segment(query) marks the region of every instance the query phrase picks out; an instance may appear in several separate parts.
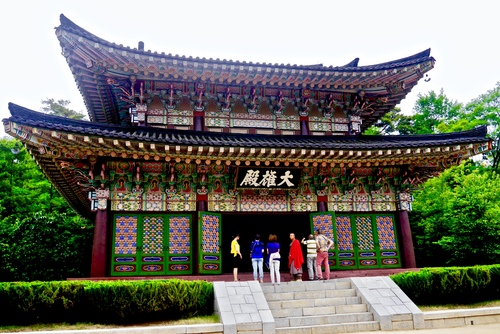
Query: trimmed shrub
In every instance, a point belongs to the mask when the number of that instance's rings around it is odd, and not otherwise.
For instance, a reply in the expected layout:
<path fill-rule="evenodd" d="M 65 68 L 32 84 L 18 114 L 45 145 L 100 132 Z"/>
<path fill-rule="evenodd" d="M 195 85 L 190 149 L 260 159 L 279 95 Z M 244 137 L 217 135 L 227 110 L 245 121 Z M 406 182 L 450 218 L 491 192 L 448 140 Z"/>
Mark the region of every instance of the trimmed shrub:
<path fill-rule="evenodd" d="M 500 299 L 500 265 L 492 266 L 457 267 L 431 268 L 424 268 L 417 272 L 406 272 L 391 276 L 393 280 L 416 304 L 427 305 L 452 304 L 466 304 L 496 299 Z"/>
<path fill-rule="evenodd" d="M 203 281 L 186 281 L 175 279 L 169 280 L 133 281 L 110 281 L 91 282 L 85 289 L 86 298 L 89 309 L 93 314 L 92 318 L 97 319 L 101 322 L 126 323 L 141 321 L 151 321 L 163 319 L 177 319 L 190 316 L 213 314 L 213 285 Z"/>
<path fill-rule="evenodd" d="M 170 280 L 130 281 L 63 281 L 41 282 L 12 282 L 0 283 L 0 325 L 24 325 L 36 323 L 65 322 L 71 323 L 78 322 L 111 323 L 132 323 L 183 318 L 198 315 L 208 315 L 213 313 L 213 284 L 203 281 L 185 281 L 177 279 Z"/>
<path fill-rule="evenodd" d="M 0 283 L 0 299 L 1 311 L 0 324 L 7 325 L 22 325 L 43 322 L 76 322 L 83 310 L 85 282 L 71 281 L 51 281 L 49 282 L 12 282 Z"/>

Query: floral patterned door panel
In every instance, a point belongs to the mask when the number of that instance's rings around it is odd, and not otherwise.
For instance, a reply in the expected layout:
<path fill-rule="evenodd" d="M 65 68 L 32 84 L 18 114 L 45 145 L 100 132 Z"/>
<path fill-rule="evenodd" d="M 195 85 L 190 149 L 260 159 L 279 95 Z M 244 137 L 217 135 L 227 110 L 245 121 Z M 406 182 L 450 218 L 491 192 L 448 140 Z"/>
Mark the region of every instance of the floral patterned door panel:
<path fill-rule="evenodd" d="M 198 263 L 199 267 L 198 273 L 202 274 L 222 274 L 222 258 L 221 243 L 222 237 L 221 233 L 222 215 L 217 213 L 207 212 L 199 212 L 198 219 L 199 228 L 198 232 L 199 238 L 199 259 Z"/>
<path fill-rule="evenodd" d="M 323 235 L 330 239 L 334 241 L 334 243 L 329 252 L 328 260 L 330 265 L 330 269 L 338 269 L 337 243 L 337 238 L 335 238 L 335 227 L 333 223 L 335 220 L 335 216 L 334 212 L 319 212 L 317 213 L 311 213 L 310 215 L 311 227 L 313 231 L 320 230 Z"/>
<path fill-rule="evenodd" d="M 390 268 L 401 267 L 399 250 L 396 233 L 394 215 L 385 214 L 357 214 L 351 215 L 351 224 L 353 232 L 354 249 L 356 265 L 357 269 L 386 268 Z"/>
<path fill-rule="evenodd" d="M 179 275 L 192 273 L 191 215 L 162 215 L 158 214 L 146 215 L 133 214 L 129 215 L 122 215 L 116 214 L 114 218 L 113 225 L 114 229 L 113 234 L 112 257 L 111 276 L 163 275 Z"/>
<path fill-rule="evenodd" d="M 401 267 L 399 248 L 395 226 L 395 220 L 392 214 L 343 214 L 336 215 L 332 212 L 319 212 L 311 214 L 311 226 L 312 230 L 320 229 L 327 237 L 333 236 L 334 244 L 334 248 L 329 255 L 330 268 L 342 270 L 384 268 L 394 268 Z"/>

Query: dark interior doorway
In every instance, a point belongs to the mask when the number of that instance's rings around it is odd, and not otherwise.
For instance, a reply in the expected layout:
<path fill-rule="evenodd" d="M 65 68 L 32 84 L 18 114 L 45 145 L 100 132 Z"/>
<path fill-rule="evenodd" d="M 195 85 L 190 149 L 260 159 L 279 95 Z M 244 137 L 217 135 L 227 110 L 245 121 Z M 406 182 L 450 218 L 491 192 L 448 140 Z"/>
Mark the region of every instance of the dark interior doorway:
<path fill-rule="evenodd" d="M 290 241 L 289 234 L 294 233 L 299 241 L 308 236 L 312 232 L 309 213 L 222 213 L 222 245 L 223 249 L 222 258 L 222 264 L 223 272 L 227 273 L 232 272 L 229 255 L 230 253 L 230 244 L 235 233 L 240 233 L 240 238 L 239 242 L 243 259 L 243 264 L 239 271 L 244 272 L 252 271 L 250 255 L 250 245 L 257 233 L 261 235 L 261 241 L 266 245 L 270 234 L 276 234 L 280 245 L 281 261 L 280 269 L 285 272 L 288 271 L 288 258 Z M 305 258 L 305 246 L 303 246 L 303 254 Z"/>

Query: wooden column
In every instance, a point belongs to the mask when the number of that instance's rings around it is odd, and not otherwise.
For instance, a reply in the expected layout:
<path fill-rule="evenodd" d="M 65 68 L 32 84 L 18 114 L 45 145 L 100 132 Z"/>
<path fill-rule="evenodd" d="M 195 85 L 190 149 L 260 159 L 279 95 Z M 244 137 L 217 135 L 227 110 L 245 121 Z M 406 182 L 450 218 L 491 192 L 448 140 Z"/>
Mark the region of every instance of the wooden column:
<path fill-rule="evenodd" d="M 194 119 L 193 120 L 194 126 L 194 130 L 197 131 L 203 131 L 204 121 L 203 112 L 196 112 L 196 110 L 193 114 Z"/>
<path fill-rule="evenodd" d="M 197 211 L 207 211 L 207 204 L 205 200 L 201 200 L 197 201 Z"/>
<path fill-rule="evenodd" d="M 327 211 L 327 207 L 325 202 L 323 201 L 319 201 L 318 204 L 318 210 L 319 212 L 323 212 Z"/>
<path fill-rule="evenodd" d="M 404 262 L 406 268 L 416 268 L 416 263 L 413 243 L 411 230 L 407 211 L 399 211 L 399 220 L 401 229 L 402 241 L 402 249 Z"/>
<path fill-rule="evenodd" d="M 301 131 L 301 135 L 310 135 L 309 129 L 308 126 L 308 121 L 306 119 L 302 119 L 302 116 L 300 121 L 301 127 L 300 125 Z"/>
<path fill-rule="evenodd" d="M 106 277 L 107 269 L 107 256 L 108 230 L 107 226 L 108 222 L 108 210 L 107 209 L 103 210 L 98 210 L 96 214 L 95 223 L 93 243 L 92 254 L 91 270 L 90 277 Z"/>

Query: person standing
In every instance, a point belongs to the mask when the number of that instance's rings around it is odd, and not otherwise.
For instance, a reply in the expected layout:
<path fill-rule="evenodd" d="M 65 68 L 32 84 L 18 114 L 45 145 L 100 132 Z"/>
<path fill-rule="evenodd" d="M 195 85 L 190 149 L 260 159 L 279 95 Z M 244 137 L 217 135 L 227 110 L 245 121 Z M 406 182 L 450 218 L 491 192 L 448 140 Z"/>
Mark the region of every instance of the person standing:
<path fill-rule="evenodd" d="M 316 237 L 316 242 L 318 250 L 317 255 L 317 262 L 316 260 L 317 267 L 317 271 L 318 279 L 321 280 L 321 279 L 328 280 L 330 277 L 330 266 L 328 260 L 328 250 L 333 246 L 333 241 L 322 234 L 319 229 L 315 231 Z M 324 265 L 325 269 L 325 276 L 323 277 L 321 265 Z"/>
<path fill-rule="evenodd" d="M 241 263 L 242 257 L 240 250 L 240 246 L 238 242 L 238 241 L 240 237 L 238 233 L 236 233 L 231 243 L 231 253 L 232 257 L 231 258 L 232 262 L 233 270 L 234 281 L 237 282 L 238 280 L 238 269 Z"/>
<path fill-rule="evenodd" d="M 260 235 L 256 233 L 255 240 L 250 244 L 251 253 L 251 257 L 253 270 L 253 274 L 254 280 L 260 279 L 260 283 L 263 283 L 263 262 L 264 244 L 260 240 Z"/>
<path fill-rule="evenodd" d="M 306 241 L 304 237 L 301 242 L 302 244 L 306 245 L 307 250 L 307 254 L 306 256 L 307 260 L 308 278 L 309 280 L 313 280 L 318 278 L 317 263 L 316 265 L 317 257 L 317 245 L 313 235 L 311 233 Z"/>
<path fill-rule="evenodd" d="M 290 233 L 290 238 L 291 242 L 288 263 L 290 269 L 290 273 L 293 277 L 293 281 L 302 281 L 302 265 L 304 261 L 301 246 L 299 241 L 295 237 L 295 233 Z"/>
<path fill-rule="evenodd" d="M 272 284 L 274 285 L 276 279 L 277 284 L 280 285 L 280 259 L 281 261 L 280 252 L 280 246 L 277 240 L 277 236 L 273 234 L 270 234 L 268 239 L 269 241 L 267 245 L 267 252 L 269 256 L 269 265 L 271 280 Z"/>

